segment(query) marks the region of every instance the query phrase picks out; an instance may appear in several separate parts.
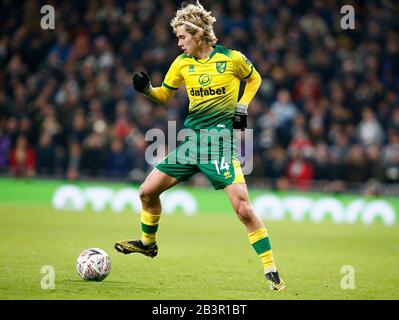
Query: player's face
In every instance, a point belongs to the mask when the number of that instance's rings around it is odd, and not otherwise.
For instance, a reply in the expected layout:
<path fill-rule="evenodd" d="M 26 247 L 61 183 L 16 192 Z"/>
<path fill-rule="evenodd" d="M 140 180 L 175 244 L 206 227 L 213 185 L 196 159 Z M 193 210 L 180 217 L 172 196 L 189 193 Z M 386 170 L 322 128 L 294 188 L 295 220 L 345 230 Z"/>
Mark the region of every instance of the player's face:
<path fill-rule="evenodd" d="M 198 43 L 194 36 L 187 32 L 184 25 L 176 27 L 176 35 L 178 39 L 178 45 L 180 49 L 184 51 L 184 53 L 190 56 L 194 55 L 198 52 L 199 48 Z"/>

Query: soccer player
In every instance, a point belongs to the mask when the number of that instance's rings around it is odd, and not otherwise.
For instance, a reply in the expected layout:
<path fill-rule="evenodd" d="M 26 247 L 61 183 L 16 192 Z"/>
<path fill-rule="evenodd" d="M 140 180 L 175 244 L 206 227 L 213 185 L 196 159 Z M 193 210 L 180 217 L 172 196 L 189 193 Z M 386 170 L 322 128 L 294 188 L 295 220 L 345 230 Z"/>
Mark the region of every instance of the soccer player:
<path fill-rule="evenodd" d="M 188 115 L 183 125 L 194 132 L 153 169 L 140 187 L 140 196 L 142 204 L 141 219 L 142 235 L 140 240 L 123 240 L 115 243 L 115 249 L 125 254 L 140 253 L 153 258 L 157 255 L 156 233 L 161 216 L 162 208 L 159 196 L 164 191 L 187 179 L 198 172 L 203 172 L 215 189 L 224 189 L 238 217 L 247 229 L 249 241 L 258 255 L 263 265 L 266 279 L 271 290 L 282 290 L 286 287 L 276 268 L 267 231 L 262 221 L 254 212 L 250 202 L 244 176 L 237 157 L 233 135 L 233 129 L 244 130 L 247 126 L 247 110 L 261 83 L 261 77 L 249 60 L 241 53 L 216 44 L 217 40 L 211 25 L 217 20 L 199 2 L 195 4 L 183 5 L 171 22 L 171 26 L 178 39 L 178 46 L 184 52 L 175 59 L 166 75 L 161 87 L 152 87 L 149 76 L 143 72 L 133 75 L 133 85 L 136 90 L 157 103 L 165 104 L 184 81 L 190 102 Z M 241 79 L 246 81 L 245 89 L 241 98 L 237 103 Z M 208 145 L 208 137 L 211 137 L 211 145 Z M 204 138 L 203 132 L 209 133 Z"/>

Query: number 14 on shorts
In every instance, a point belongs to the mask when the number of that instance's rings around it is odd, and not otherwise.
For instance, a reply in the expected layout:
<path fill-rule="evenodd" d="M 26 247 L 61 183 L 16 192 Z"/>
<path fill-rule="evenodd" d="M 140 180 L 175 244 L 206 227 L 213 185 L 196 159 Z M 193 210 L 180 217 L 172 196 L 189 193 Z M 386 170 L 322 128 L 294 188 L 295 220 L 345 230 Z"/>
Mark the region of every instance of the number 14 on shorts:
<path fill-rule="evenodd" d="M 220 166 L 219 167 L 218 160 L 214 160 L 213 162 L 214 164 L 218 175 L 220 175 L 221 171 L 224 170 L 229 171 L 230 169 L 230 165 L 225 161 L 225 157 L 222 157 L 220 162 Z"/>

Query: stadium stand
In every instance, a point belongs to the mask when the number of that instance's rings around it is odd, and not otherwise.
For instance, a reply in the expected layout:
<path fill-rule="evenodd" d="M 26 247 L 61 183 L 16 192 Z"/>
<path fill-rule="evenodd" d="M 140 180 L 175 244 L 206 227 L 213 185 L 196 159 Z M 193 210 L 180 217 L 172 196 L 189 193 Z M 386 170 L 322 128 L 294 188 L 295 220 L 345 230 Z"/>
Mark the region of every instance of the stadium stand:
<path fill-rule="evenodd" d="M 370 0 L 351 2 L 356 12 L 356 26 L 354 30 L 340 29 L 342 1 L 264 0 L 203 1 L 201 3 L 217 17 L 215 31 L 221 45 L 242 51 L 253 63 L 263 78 L 262 86 L 249 108 L 249 128 L 253 129 L 254 137 L 253 172 L 247 177 L 248 185 L 281 189 L 320 190 L 324 191 L 399 194 L 399 39 L 398 4 L 393 1 L 374 1 Z M 172 0 L 106 1 L 20 1 L 3 0 L 0 7 L 0 172 L 5 176 L 50 177 L 70 179 L 102 178 L 140 182 L 153 167 L 145 162 L 143 155 L 148 144 L 144 138 L 146 131 L 152 128 L 167 130 L 167 120 L 175 120 L 180 130 L 187 112 L 188 100 L 182 87 L 166 106 L 155 105 L 134 91 L 130 82 L 133 71 L 145 70 L 150 74 L 154 85 L 160 85 L 169 65 L 179 53 L 176 39 L 168 22 L 181 2 Z M 44 4 L 54 5 L 56 21 L 54 30 L 42 30 L 40 26 L 40 7 Z M 207 184 L 200 176 L 190 182 L 196 185 Z"/>

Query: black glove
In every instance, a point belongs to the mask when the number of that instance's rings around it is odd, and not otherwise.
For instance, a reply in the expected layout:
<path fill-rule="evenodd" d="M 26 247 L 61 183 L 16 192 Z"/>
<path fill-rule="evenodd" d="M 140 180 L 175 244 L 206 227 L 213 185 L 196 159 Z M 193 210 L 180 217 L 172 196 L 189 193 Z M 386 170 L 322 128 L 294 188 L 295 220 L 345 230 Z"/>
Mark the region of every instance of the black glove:
<path fill-rule="evenodd" d="M 236 108 L 236 110 L 233 121 L 233 129 L 237 129 L 244 130 L 246 127 L 247 129 L 247 106 L 240 104 L 238 104 Z"/>
<path fill-rule="evenodd" d="M 150 79 L 147 73 L 141 71 L 141 75 L 137 74 L 138 73 L 134 74 L 132 79 L 133 85 L 135 90 L 141 93 L 145 93 L 151 84 Z"/>

